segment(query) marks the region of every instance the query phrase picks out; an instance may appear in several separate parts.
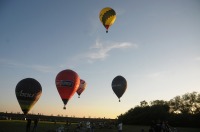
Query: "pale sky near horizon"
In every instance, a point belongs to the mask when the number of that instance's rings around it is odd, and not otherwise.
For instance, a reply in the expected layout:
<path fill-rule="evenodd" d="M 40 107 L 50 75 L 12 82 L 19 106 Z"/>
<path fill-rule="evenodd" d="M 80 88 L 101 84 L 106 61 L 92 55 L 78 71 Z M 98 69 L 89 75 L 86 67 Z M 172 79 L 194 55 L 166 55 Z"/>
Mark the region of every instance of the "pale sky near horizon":
<path fill-rule="evenodd" d="M 15 95 L 15 87 L 20 80 L 30 77 L 36 79 L 42 85 L 42 94 L 39 100 L 31 110 L 30 113 L 42 113 L 48 115 L 58 115 L 81 117 L 97 117 L 115 118 L 119 115 L 140 104 L 141 101 L 146 100 L 147 102 L 155 100 L 163 100 L 168 101 L 176 96 L 195 91 L 200 93 L 200 1 L 196 0 L 169 0 L 165 1 L 155 0 L 147 1 L 149 0 L 108 0 L 104 1 L 92 0 L 79 1 L 71 0 L 37 0 L 33 1 L 17 0 L 1 0 L 0 3 L 0 104 L 0 112 L 22 112 Z M 66 69 L 71 69 L 77 72 L 81 78 L 87 82 L 87 89 L 82 93 L 80 99 L 76 93 L 68 103 L 65 110 L 63 110 L 63 103 L 57 91 L 55 84 L 55 78 L 58 73 Z M 117 18 L 115 22 L 110 28 L 107 34 L 99 19 L 99 11 L 105 7 L 111 7 L 117 12 Z M 118 75 L 121 75 L 127 79 L 128 86 L 126 91 L 119 102 L 117 97 L 113 92 L 111 86 L 112 79 Z"/>

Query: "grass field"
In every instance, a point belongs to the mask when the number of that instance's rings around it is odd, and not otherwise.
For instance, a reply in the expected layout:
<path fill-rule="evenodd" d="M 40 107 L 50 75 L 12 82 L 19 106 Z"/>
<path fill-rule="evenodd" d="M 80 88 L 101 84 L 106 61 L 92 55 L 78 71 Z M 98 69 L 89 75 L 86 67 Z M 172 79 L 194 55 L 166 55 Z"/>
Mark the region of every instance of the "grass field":
<path fill-rule="evenodd" d="M 26 132 L 26 121 L 12 120 L 0 120 L 0 132 Z M 57 122 L 56 124 L 53 122 L 47 122 L 41 121 L 38 123 L 37 132 L 56 132 L 56 129 L 61 126 L 65 126 L 65 123 Z M 147 126 L 132 126 L 124 125 L 123 128 L 123 132 L 141 132 L 141 129 L 144 129 L 145 132 L 148 132 L 149 127 Z M 177 132 L 200 132 L 200 128 L 187 128 L 181 127 L 183 128 L 175 128 L 179 131 Z M 101 129 L 97 128 L 96 127 L 95 132 L 117 132 L 117 130 L 115 127 L 111 129 Z M 76 125 L 77 124 L 72 124 L 69 131 L 68 132 L 74 132 Z M 31 128 L 33 127 L 33 123 L 31 127 Z M 65 131 L 66 132 L 67 132 L 67 130 Z M 30 130 L 32 131 L 32 129 Z"/>

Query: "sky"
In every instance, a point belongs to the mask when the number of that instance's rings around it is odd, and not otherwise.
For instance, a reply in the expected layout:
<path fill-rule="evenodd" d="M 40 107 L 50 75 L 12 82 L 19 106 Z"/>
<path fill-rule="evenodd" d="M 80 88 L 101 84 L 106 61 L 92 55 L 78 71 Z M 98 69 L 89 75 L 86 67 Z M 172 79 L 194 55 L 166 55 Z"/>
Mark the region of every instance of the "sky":
<path fill-rule="evenodd" d="M 42 89 L 42 94 L 39 100 L 29 112 L 34 114 L 41 113 L 45 115 L 61 115 L 71 117 L 114 118 L 124 113 L 138 105 L 144 100 L 148 102 L 155 100 L 163 100 L 168 101 L 176 96 L 195 91 L 200 92 L 200 0 L 150 0 L 86 0 L 82 1 L 70 0 L 36 0 L 32 1 L 18 0 L 1 0 L 0 3 L 0 105 L 0 112 L 22 112 L 15 95 L 15 89 L 18 82 L 25 78 L 33 78 L 40 82 Z M 87 81 L 87 87 L 80 97 L 75 93 L 68 103 L 65 110 L 63 110 L 63 103 L 58 93 L 55 83 L 56 76 L 61 70 L 70 69 L 78 73 L 81 79 Z M 103 7 L 110 7 L 114 9 L 117 15 L 116 21 L 110 28 L 108 34 L 99 19 L 99 13 Z M 119 75 L 123 76 L 127 81 L 127 88 L 121 99 L 120 103 L 111 86 L 112 80 Z"/>

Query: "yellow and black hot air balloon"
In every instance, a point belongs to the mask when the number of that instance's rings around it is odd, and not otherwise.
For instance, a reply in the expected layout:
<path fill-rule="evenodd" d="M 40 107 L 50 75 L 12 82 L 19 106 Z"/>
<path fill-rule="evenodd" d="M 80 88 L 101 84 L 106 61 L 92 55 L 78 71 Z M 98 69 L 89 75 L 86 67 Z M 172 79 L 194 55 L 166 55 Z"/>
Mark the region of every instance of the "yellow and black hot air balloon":
<path fill-rule="evenodd" d="M 108 33 L 108 30 L 111 25 L 115 22 L 116 18 L 116 13 L 112 8 L 108 7 L 107 7 L 105 8 L 104 8 L 100 11 L 99 18 L 103 25 L 106 29 L 106 33 Z"/>

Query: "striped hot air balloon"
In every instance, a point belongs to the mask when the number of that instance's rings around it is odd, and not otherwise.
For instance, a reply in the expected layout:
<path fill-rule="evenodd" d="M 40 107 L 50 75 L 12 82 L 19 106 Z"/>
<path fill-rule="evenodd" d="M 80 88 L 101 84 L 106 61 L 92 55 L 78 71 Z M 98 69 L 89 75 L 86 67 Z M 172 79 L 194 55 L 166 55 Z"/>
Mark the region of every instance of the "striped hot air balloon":
<path fill-rule="evenodd" d="M 108 33 L 108 30 L 111 25 L 115 22 L 116 18 L 116 13 L 112 8 L 108 7 L 107 7 L 105 8 L 104 8 L 100 11 L 99 18 L 103 25 L 106 29 L 106 33 Z"/>
<path fill-rule="evenodd" d="M 80 84 L 77 90 L 78 91 L 76 91 L 79 96 L 79 99 L 81 94 L 86 88 L 87 84 L 83 79 L 80 79 Z"/>

